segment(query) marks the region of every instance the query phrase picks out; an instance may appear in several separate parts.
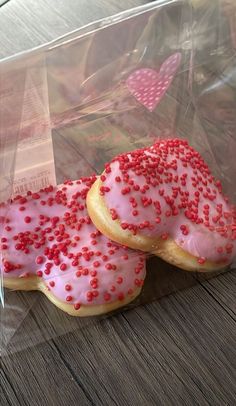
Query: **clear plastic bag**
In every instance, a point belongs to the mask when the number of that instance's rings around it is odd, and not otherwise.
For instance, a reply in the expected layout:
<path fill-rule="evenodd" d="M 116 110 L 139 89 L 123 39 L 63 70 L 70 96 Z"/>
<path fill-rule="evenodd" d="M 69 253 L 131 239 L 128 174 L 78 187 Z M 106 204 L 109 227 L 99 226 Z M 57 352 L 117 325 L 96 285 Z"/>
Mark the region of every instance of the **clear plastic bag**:
<path fill-rule="evenodd" d="M 0 125 L 1 213 L 0 231 L 2 237 L 5 217 L 10 205 L 10 199 L 19 194 L 23 196 L 29 191 L 35 192 L 50 185 L 60 185 L 67 179 L 75 180 L 95 173 L 100 174 L 105 164 L 118 154 L 151 145 L 158 138 L 178 137 L 186 139 L 204 158 L 209 165 L 214 175 L 221 179 L 225 191 L 235 203 L 236 200 L 235 176 L 236 128 L 235 113 L 236 109 L 235 88 L 236 77 L 235 58 L 235 23 L 224 2 L 177 1 L 157 1 L 149 4 L 94 23 L 42 47 L 1 62 L 0 67 L 1 78 L 0 87 L 1 119 Z M 78 328 L 82 329 L 106 316 L 83 318 L 71 317 L 54 306 L 45 296 L 38 292 L 26 292 L 6 289 L 2 294 L 1 325 L 3 354 L 20 350 L 50 338 Z M 193 285 L 197 278 L 208 278 L 213 274 L 201 276 L 179 270 L 153 256 L 147 262 L 147 276 L 140 296 L 124 308 L 131 308 Z M 134 73 L 144 69 L 160 79 L 165 68 L 170 69 L 166 84 L 162 77 L 162 94 L 156 102 L 138 98 L 129 79 Z M 3 286 L 4 273 L 0 272 Z M 3 248 L 0 256 L 5 257 Z"/>

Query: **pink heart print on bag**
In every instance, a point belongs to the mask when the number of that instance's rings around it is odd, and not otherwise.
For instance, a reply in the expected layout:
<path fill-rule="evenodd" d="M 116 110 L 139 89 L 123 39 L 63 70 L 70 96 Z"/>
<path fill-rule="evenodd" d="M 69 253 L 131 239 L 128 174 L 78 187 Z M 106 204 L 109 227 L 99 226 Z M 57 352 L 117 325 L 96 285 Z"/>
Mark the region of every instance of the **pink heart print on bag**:
<path fill-rule="evenodd" d="M 128 78 L 126 82 L 127 87 L 129 91 L 136 99 L 140 103 L 146 107 L 150 112 L 154 111 L 154 110 L 159 103 L 171 84 L 178 69 L 181 61 L 181 53 L 175 53 L 166 59 L 163 63 L 158 71 L 149 68 L 145 68 L 139 69 L 133 72 Z"/>

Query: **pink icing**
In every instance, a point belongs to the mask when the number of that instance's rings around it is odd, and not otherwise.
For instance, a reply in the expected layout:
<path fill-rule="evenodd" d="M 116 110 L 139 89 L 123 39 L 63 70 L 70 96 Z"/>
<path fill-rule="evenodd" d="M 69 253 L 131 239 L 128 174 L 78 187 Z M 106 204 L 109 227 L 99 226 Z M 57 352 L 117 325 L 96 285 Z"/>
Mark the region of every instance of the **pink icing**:
<path fill-rule="evenodd" d="M 112 242 L 102 235 L 95 227 L 88 216 L 85 201 L 88 190 L 96 179 L 95 177 L 81 179 L 77 181 L 69 181 L 55 189 L 51 187 L 37 193 L 29 194 L 25 197 L 18 196 L 12 203 L 6 215 L 3 234 L 1 238 L 3 273 L 5 278 L 25 278 L 26 283 L 29 275 L 37 275 L 46 285 L 49 290 L 60 300 L 74 305 L 77 310 L 82 305 L 98 305 L 124 299 L 127 295 L 131 295 L 138 286 L 142 286 L 145 276 L 145 258 L 143 254 L 128 249 Z"/>
<path fill-rule="evenodd" d="M 229 204 L 227 199 L 222 193 L 220 182 L 215 180 L 206 164 L 198 153 L 183 140 L 173 139 L 159 141 L 151 147 L 120 155 L 107 165 L 104 173 L 101 178 L 103 184 L 100 190 L 111 213 L 113 219 L 120 219 L 122 229 L 128 229 L 134 234 L 138 233 L 150 237 L 160 237 L 164 239 L 171 237 L 183 249 L 198 258 L 199 263 L 204 263 L 206 259 L 216 262 L 231 262 L 236 254 L 236 209 Z"/>

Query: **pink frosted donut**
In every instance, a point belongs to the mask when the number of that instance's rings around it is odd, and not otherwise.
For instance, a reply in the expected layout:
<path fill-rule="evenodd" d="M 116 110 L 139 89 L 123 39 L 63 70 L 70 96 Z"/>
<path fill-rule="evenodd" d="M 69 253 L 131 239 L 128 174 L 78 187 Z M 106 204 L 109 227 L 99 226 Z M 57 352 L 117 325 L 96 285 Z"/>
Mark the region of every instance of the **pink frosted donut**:
<path fill-rule="evenodd" d="M 236 208 L 230 205 L 227 198 L 223 195 L 220 182 L 214 179 L 207 165 L 198 152 L 188 145 L 188 141 L 177 139 L 169 139 L 156 142 L 153 146 L 120 155 L 107 164 L 103 173 L 93 185 L 87 196 L 87 205 L 89 214 L 93 222 L 100 231 L 110 239 L 133 248 L 152 252 L 168 262 L 187 270 L 211 271 L 219 269 L 230 263 L 236 255 Z"/>
<path fill-rule="evenodd" d="M 145 259 L 144 255 L 112 242 L 100 233 L 93 225 L 88 215 L 85 201 L 88 190 L 96 179 L 95 177 L 81 179 L 73 182 L 69 181 L 57 188 L 49 187 L 37 193 L 28 193 L 26 197 L 19 196 L 14 199 L 5 217 L 1 216 L 1 220 L 4 224 L 1 240 L 3 278 L 5 287 L 23 290 L 41 290 L 57 306 L 71 315 L 86 316 L 109 312 L 130 302 L 140 293 L 145 276 Z"/>

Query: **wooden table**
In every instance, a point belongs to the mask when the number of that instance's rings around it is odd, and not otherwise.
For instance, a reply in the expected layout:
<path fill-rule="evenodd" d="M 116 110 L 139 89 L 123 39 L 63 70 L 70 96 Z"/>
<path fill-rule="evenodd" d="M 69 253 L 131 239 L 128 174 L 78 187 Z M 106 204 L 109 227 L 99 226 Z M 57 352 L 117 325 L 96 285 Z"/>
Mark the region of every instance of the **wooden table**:
<path fill-rule="evenodd" d="M 232 271 L 205 282 L 199 280 L 195 286 L 161 299 L 160 301 L 119 314 L 91 325 L 81 331 L 75 331 L 23 351 L 2 358 L 1 385 L 2 405 L 26 406 L 43 405 L 120 405 L 228 405 L 232 406 L 236 404 L 236 314 L 235 297 L 236 275 Z M 40 44 L 81 26 L 86 23 L 145 2 L 136 0 L 88 0 L 10 0 L 0 8 L 0 35 L 1 41 L 0 56 L 4 57 Z"/>

